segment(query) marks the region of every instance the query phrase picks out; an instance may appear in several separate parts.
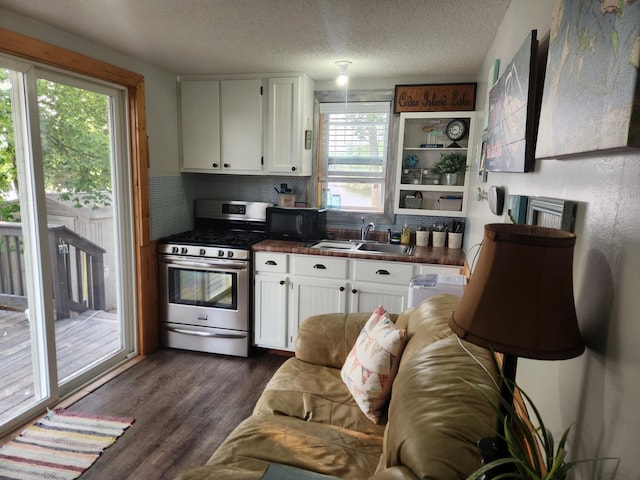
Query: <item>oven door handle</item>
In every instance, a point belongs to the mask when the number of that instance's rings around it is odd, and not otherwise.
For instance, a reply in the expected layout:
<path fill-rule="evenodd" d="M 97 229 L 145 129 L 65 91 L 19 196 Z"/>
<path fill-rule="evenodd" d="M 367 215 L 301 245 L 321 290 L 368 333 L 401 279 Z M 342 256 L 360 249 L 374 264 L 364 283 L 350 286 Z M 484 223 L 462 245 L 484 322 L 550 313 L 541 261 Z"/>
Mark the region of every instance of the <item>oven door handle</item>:
<path fill-rule="evenodd" d="M 168 330 L 178 333 L 196 336 L 205 337 L 228 338 L 246 338 L 248 334 L 244 333 L 239 333 L 235 334 L 225 333 L 205 332 L 183 329 L 169 327 Z"/>
<path fill-rule="evenodd" d="M 186 267 L 209 268 L 216 268 L 216 270 L 222 270 L 226 269 L 231 270 L 247 270 L 248 265 L 247 262 L 238 262 L 224 261 L 224 263 L 219 261 L 207 262 L 201 262 L 181 260 L 171 259 L 161 259 L 162 262 L 170 266 L 182 266 Z"/>

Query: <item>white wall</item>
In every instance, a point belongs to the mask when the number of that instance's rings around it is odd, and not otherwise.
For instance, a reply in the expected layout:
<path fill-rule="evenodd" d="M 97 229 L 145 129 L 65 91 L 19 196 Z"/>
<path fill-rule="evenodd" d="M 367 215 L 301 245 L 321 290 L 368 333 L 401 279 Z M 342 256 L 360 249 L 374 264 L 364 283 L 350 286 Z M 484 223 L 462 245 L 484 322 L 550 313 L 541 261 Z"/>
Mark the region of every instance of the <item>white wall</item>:
<path fill-rule="evenodd" d="M 480 184 L 475 175 L 471 187 L 472 192 L 479 186 L 486 189 L 493 184 L 505 186 L 508 194 L 555 197 L 579 202 L 576 232 L 578 239 L 574 255 L 574 284 L 576 305 L 580 327 L 587 346 L 585 354 L 576 359 L 558 362 L 519 360 L 518 381 L 532 396 L 552 430 L 558 434 L 572 423 L 577 444 L 569 453 L 584 457 L 613 456 L 622 459 L 616 479 L 638 479 L 640 469 L 640 411 L 637 407 L 640 403 L 640 297 L 637 293 L 640 282 L 640 217 L 637 209 L 640 204 L 640 153 L 628 153 L 566 160 L 536 161 L 535 171 L 528 173 L 489 173 L 487 184 Z M 539 39 L 549 32 L 553 10 L 554 0 L 513 0 L 478 76 L 479 119 L 484 114 L 488 72 L 495 59 L 500 59 L 502 68 L 508 64 L 530 30 L 537 29 Z M 490 213 L 487 202 L 472 201 L 468 211 L 466 249 L 482 240 L 484 224 L 504 221 Z M 592 472 L 588 468 L 578 478 L 608 478 L 601 472 Z"/>
<path fill-rule="evenodd" d="M 179 175 L 178 150 L 178 130 L 176 74 L 142 62 L 97 44 L 61 31 L 47 25 L 7 11 L 0 8 L 0 27 L 68 49 L 81 54 L 113 64 L 145 76 L 146 111 L 147 131 L 149 138 L 150 176 Z"/>

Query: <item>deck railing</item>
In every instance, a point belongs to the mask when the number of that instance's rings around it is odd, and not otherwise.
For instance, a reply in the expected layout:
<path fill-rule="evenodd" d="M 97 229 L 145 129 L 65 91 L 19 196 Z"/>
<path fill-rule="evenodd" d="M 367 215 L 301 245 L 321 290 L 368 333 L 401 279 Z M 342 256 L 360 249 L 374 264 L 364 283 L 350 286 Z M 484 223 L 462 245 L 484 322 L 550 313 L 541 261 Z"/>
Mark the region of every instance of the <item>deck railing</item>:
<path fill-rule="evenodd" d="M 69 318 L 71 311 L 81 312 L 87 309 L 101 310 L 105 307 L 104 258 L 105 250 L 64 226 L 58 225 L 48 225 L 48 240 L 52 262 L 53 289 L 56 319 Z M 25 283 L 25 263 L 21 223 L 0 222 L 0 305 L 15 308 L 24 309 L 28 307 Z"/>

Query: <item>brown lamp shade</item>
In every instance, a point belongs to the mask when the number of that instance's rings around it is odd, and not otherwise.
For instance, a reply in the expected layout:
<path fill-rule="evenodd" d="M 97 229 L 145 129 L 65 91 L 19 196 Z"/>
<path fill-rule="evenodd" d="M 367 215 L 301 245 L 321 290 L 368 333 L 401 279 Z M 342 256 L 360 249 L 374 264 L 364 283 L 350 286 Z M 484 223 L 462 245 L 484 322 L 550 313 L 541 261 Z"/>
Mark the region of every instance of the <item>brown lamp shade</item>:
<path fill-rule="evenodd" d="M 573 250 L 576 238 L 574 234 L 556 229 L 525 225 L 499 224 L 487 224 L 485 228 L 484 238 L 478 261 L 468 285 L 449 322 L 450 328 L 460 337 L 471 342 L 503 353 L 535 359 L 556 360 L 572 358 L 584 353 L 584 346 L 579 332 L 574 303 L 572 270 Z"/>

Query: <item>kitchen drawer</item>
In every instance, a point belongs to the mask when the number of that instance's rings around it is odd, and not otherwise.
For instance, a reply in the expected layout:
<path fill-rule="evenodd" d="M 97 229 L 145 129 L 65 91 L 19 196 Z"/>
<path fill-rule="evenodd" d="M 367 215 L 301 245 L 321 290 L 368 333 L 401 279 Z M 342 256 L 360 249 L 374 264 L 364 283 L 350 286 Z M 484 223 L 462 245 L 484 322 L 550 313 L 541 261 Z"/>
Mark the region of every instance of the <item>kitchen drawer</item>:
<path fill-rule="evenodd" d="M 288 254 L 265 252 L 255 252 L 255 271 L 258 272 L 284 273 L 288 273 Z"/>
<path fill-rule="evenodd" d="M 408 285 L 413 276 L 414 268 L 413 264 L 409 263 L 395 262 L 385 262 L 361 260 L 354 261 L 354 274 L 353 279 L 357 281 L 383 283 L 398 285 Z"/>
<path fill-rule="evenodd" d="M 336 258 L 319 256 L 305 255 L 294 255 L 292 258 L 292 271 L 294 275 L 300 275 L 327 278 L 346 279 L 348 274 L 348 259 L 344 258 Z"/>

